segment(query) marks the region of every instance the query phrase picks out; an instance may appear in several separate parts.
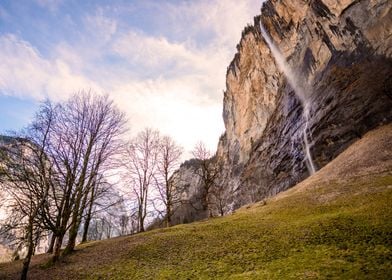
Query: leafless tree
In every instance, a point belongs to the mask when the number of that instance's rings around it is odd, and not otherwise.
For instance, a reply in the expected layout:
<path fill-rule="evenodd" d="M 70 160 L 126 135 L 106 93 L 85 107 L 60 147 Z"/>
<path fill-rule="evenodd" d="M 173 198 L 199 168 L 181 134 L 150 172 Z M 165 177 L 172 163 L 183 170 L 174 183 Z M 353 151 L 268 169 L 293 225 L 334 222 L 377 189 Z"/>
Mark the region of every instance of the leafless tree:
<path fill-rule="evenodd" d="M 178 145 L 175 142 L 172 138 L 168 136 L 164 136 L 159 140 L 158 155 L 157 173 L 155 176 L 155 185 L 157 190 L 159 194 L 158 199 L 163 205 L 165 209 L 163 217 L 164 217 L 167 228 L 171 225 L 171 219 L 175 211 L 176 205 L 180 202 L 179 197 L 177 193 L 178 189 L 175 185 L 173 180 L 170 179 L 174 172 L 178 169 L 183 149 Z"/>
<path fill-rule="evenodd" d="M 117 231 L 119 236 L 122 236 L 136 233 L 138 229 L 137 224 L 138 226 L 138 219 L 137 214 L 135 211 L 133 214 L 129 214 L 125 209 L 121 209 L 121 210 L 116 212 L 115 215 L 116 221 L 115 223 Z"/>
<path fill-rule="evenodd" d="M 7 192 L 8 202 L 8 220 L 3 224 L 1 229 L 2 233 L 13 231 L 13 235 L 18 238 L 27 249 L 26 257 L 24 258 L 21 279 L 26 279 L 31 259 L 41 235 L 46 229 L 45 225 L 42 221 L 42 214 L 52 201 L 49 192 L 54 181 L 54 173 L 52 167 L 52 163 L 45 153 L 45 149 L 49 144 L 51 140 L 51 136 L 50 131 L 53 125 L 55 118 L 52 105 L 47 102 L 36 115 L 34 122 L 25 130 L 23 134 L 16 138 L 8 145 L 3 148 L 2 172 L 3 178 L 3 190 Z"/>
<path fill-rule="evenodd" d="M 213 215 L 211 207 L 212 202 L 212 191 L 216 184 L 217 179 L 220 174 L 220 170 L 219 165 L 215 164 L 213 155 L 211 151 L 209 151 L 203 142 L 198 142 L 195 146 L 192 152 L 193 156 L 200 161 L 200 167 L 195 170 L 196 175 L 200 177 L 202 184 L 201 200 L 202 202 L 202 210 L 207 212 L 209 216 Z"/>
<path fill-rule="evenodd" d="M 42 235 L 51 232 L 51 243 L 49 251 L 53 251 L 53 260 L 58 260 L 65 233 L 69 234 L 68 242 L 64 252 L 71 252 L 74 248 L 80 225 L 85 215 L 88 217 L 94 204 L 105 189 L 100 180 L 108 170 L 112 167 L 111 160 L 118 152 L 121 145 L 121 136 L 125 129 L 125 117 L 107 96 L 95 95 L 91 93 L 82 92 L 76 94 L 63 104 L 52 104 L 48 101 L 42 105 L 33 122 L 7 149 L 2 151 L 1 178 L 3 187 L 9 197 L 8 206 L 9 220 L 1 226 L 2 232 L 11 232 L 22 241 L 27 250 L 27 254 L 23 264 L 22 279 L 26 278 L 30 260 Z"/>
<path fill-rule="evenodd" d="M 226 189 L 225 189 L 227 182 L 225 178 L 220 178 L 221 182 L 217 182 L 217 179 L 215 182 L 213 187 L 211 191 L 211 201 L 210 205 L 213 205 L 217 212 L 220 216 L 224 216 L 224 215 L 228 209 L 227 210 L 228 202 L 228 195 L 225 193 Z M 222 169 L 222 167 L 217 167 L 218 172 L 221 173 Z"/>
<path fill-rule="evenodd" d="M 110 184 L 102 178 L 94 188 L 94 191 L 90 193 L 90 197 L 83 220 L 82 243 L 91 240 L 99 240 L 110 237 L 131 234 L 137 231 L 136 223 L 137 224 L 136 215 L 129 214 L 130 212 L 126 205 L 128 201 L 124 199 L 123 194 L 120 193 L 119 190 Z"/>
<path fill-rule="evenodd" d="M 120 138 L 125 130 L 125 117 L 107 96 L 95 95 L 89 92 L 82 92 L 73 96 L 63 105 L 59 106 L 57 125 L 54 130 L 56 138 L 55 145 L 51 151 L 56 161 L 56 165 L 63 176 L 62 181 L 63 185 L 59 208 L 59 225 L 54 254 L 54 260 L 58 256 L 65 232 L 69 229 L 69 239 L 63 254 L 71 253 L 75 246 L 77 234 L 91 194 L 94 189 L 98 177 L 110 167 L 110 160 L 118 153 L 121 143 Z"/>
<path fill-rule="evenodd" d="M 119 235 L 122 236 L 129 234 L 135 233 L 137 229 L 136 224 L 137 226 L 137 219 L 135 219 L 135 216 L 124 214 L 120 214 L 118 218 L 119 218 Z"/>
<path fill-rule="evenodd" d="M 148 128 L 142 131 L 134 138 L 130 142 L 127 146 L 123 161 L 126 172 L 124 179 L 130 186 L 132 194 L 136 201 L 136 205 L 138 218 L 138 231 L 143 232 L 145 229 L 145 221 L 148 211 L 148 205 L 150 190 L 154 182 L 155 175 L 157 171 L 159 142 L 159 132 Z"/>
<path fill-rule="evenodd" d="M 112 208 L 116 209 L 117 205 L 121 203 L 122 199 L 120 195 L 116 192 L 114 186 L 106 180 L 102 174 L 100 174 L 93 183 L 93 185 L 89 194 L 87 204 L 85 208 L 83 227 L 83 231 L 81 243 L 88 241 L 88 233 L 91 219 L 98 213 L 101 214 L 110 211 Z"/>
<path fill-rule="evenodd" d="M 89 206 L 94 203 L 96 196 L 102 192 L 101 184 L 96 182 L 112 167 L 111 160 L 118 152 L 121 145 L 121 136 L 125 129 L 125 117 L 107 96 L 95 95 L 89 92 L 80 92 L 64 103 L 54 105 L 49 103 L 43 104 L 32 125 L 18 145 L 28 156 L 22 154 L 9 157 L 14 162 L 9 162 L 5 169 L 7 174 L 7 184 L 13 184 L 25 189 L 17 193 L 14 190 L 11 194 L 14 202 L 23 201 L 20 205 L 29 206 L 27 210 L 21 207 L 19 212 L 23 213 L 31 221 L 25 228 L 30 232 L 32 227 L 36 227 L 38 233 L 51 231 L 51 243 L 49 251 L 53 251 L 53 260 L 56 261 L 59 257 L 65 235 L 68 231 L 69 237 L 64 253 L 70 253 L 74 248 L 78 231 L 84 217 L 88 212 Z M 33 235 L 29 233 L 26 239 L 32 239 Z"/>

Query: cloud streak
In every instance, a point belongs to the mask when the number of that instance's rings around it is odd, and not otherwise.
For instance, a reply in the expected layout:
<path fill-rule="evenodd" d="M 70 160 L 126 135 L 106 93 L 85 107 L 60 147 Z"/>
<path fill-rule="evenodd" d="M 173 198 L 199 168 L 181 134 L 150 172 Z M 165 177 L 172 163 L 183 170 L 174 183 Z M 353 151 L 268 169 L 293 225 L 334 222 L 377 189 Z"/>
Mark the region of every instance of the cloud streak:
<path fill-rule="evenodd" d="M 110 93 L 119 106 L 129 114 L 131 130 L 135 133 L 145 126 L 156 128 L 174 137 L 188 150 L 199 140 L 205 141 L 211 149 L 215 149 L 218 138 L 224 129 L 221 116 L 222 106 L 222 92 L 225 88 L 225 76 L 226 68 L 233 56 L 243 28 L 258 13 L 261 3 L 255 0 L 239 1 L 235 0 L 215 1 L 198 0 L 200 1 L 137 1 L 127 4 L 115 1 L 108 5 L 103 4 L 83 7 L 72 16 L 68 12 L 63 12 L 60 19 L 67 25 L 62 28 L 68 31 L 61 40 L 52 40 L 44 51 L 23 36 L 29 27 L 20 34 L 16 34 L 10 30 L 0 33 L 0 91 L 3 94 L 41 100 L 47 97 L 56 100 L 62 99 L 83 88 Z M 45 1 L 39 0 L 39 4 L 48 8 L 50 12 L 56 11 L 57 14 L 70 4 L 66 1 Z M 51 32 L 52 22 L 48 21 L 45 30 Z M 4 13 L 11 14 L 3 6 Z M 69 27 L 80 25 L 76 30 Z M 143 17 L 136 13 L 143 11 Z"/>
<path fill-rule="evenodd" d="M 48 97 L 54 100 L 60 100 L 66 98 L 70 93 L 75 92 L 82 88 L 90 88 L 98 90 L 101 88 L 84 76 L 74 73 L 67 64 L 60 58 L 51 61 L 46 59 L 41 56 L 38 50 L 34 48 L 31 44 L 12 34 L 7 34 L 0 37 L 0 61 L 3 61 L 0 65 L 0 89 L 3 94 L 24 97 L 30 97 L 34 99 L 41 100 Z"/>

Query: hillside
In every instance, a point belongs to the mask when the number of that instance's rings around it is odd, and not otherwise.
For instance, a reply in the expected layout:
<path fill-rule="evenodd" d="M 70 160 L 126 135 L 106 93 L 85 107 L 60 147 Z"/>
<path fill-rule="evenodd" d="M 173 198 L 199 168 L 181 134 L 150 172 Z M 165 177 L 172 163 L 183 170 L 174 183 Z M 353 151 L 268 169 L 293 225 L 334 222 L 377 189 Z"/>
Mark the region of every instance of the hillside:
<path fill-rule="evenodd" d="M 29 279 L 327 279 L 392 279 L 392 211 L 390 206 L 392 199 L 392 125 L 387 125 L 370 132 L 351 146 L 316 174 L 291 189 L 265 201 L 243 207 L 230 216 L 203 221 L 99 242 L 92 242 L 78 247 L 76 252 L 55 266 L 51 267 L 45 264 L 49 256 L 41 255 L 34 257 Z M 20 261 L 0 265 L 0 279 L 17 279 L 21 265 Z"/>

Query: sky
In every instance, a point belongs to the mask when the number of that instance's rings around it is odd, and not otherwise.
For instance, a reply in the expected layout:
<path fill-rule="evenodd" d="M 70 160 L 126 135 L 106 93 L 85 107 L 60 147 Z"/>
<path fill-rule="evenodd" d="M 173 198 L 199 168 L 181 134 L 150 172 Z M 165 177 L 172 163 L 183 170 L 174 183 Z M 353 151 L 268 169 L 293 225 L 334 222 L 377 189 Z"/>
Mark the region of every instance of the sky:
<path fill-rule="evenodd" d="M 72 94 L 81 90 L 90 90 L 100 93 L 107 93 L 128 116 L 130 131 L 133 135 L 146 127 L 157 129 L 173 138 L 189 152 L 198 141 L 203 141 L 211 150 L 215 150 L 220 136 L 224 131 L 222 115 L 226 70 L 235 53 L 244 27 L 259 13 L 262 0 L 94 0 L 0 0 L 0 134 L 10 130 L 17 130 L 27 125 L 32 118 L 40 103 L 47 98 L 53 101 L 63 101 Z"/>

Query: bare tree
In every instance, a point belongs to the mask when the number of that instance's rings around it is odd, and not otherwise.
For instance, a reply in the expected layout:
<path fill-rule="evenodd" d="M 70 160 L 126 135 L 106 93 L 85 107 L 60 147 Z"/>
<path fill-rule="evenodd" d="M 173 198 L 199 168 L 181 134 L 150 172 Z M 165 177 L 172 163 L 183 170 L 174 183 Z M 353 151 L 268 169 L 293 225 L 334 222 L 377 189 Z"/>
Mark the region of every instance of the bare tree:
<path fill-rule="evenodd" d="M 122 209 L 122 210 L 117 212 L 116 214 L 117 220 L 118 232 L 120 236 L 136 233 L 138 229 L 137 225 L 138 223 L 137 213 L 135 212 L 132 214 L 126 213 L 124 210 L 126 209 Z"/>
<path fill-rule="evenodd" d="M 151 187 L 154 182 L 155 175 L 157 171 L 159 140 L 159 132 L 151 129 L 144 129 L 133 139 L 130 142 L 127 146 L 123 161 L 126 172 L 125 179 L 131 188 L 132 195 L 135 197 L 138 217 L 138 231 L 143 232 L 145 229 L 145 218 L 147 217 L 149 196 Z"/>
<path fill-rule="evenodd" d="M 202 210 L 207 212 L 209 216 L 213 216 L 212 210 L 210 206 L 213 202 L 211 197 L 213 189 L 216 184 L 216 181 L 220 173 L 219 165 L 215 164 L 213 155 L 211 151 L 209 151 L 203 142 L 198 142 L 195 146 L 192 152 L 193 156 L 200 161 L 200 167 L 195 170 L 196 175 L 200 177 L 202 184 L 201 200 L 202 202 Z"/>
<path fill-rule="evenodd" d="M 155 177 L 157 192 L 158 190 L 159 195 L 158 200 L 164 205 L 165 211 L 164 215 L 167 228 L 171 225 L 171 219 L 175 211 L 175 208 L 178 203 L 179 196 L 177 194 L 178 189 L 176 187 L 173 180 L 170 179 L 174 172 L 178 169 L 183 149 L 175 143 L 173 139 L 168 136 L 165 136 L 160 139 L 159 143 L 158 156 L 157 173 Z"/>
<path fill-rule="evenodd" d="M 3 163 L 2 173 L 4 181 L 2 185 L 9 197 L 8 206 L 8 220 L 2 225 L 1 232 L 3 233 L 12 231 L 15 237 L 19 236 L 22 243 L 27 249 L 26 257 L 24 258 L 21 279 L 27 279 L 27 275 L 31 259 L 42 233 L 46 228 L 44 223 L 42 223 L 42 214 L 47 205 L 51 203 L 51 199 L 49 193 L 53 179 L 53 174 L 52 163 L 45 153 L 45 148 L 50 144 L 50 131 L 54 121 L 54 117 L 53 108 L 50 103 L 46 103 L 41 110 L 37 113 L 34 121 L 22 135 L 17 138 L 9 145 L 3 148 Z"/>
<path fill-rule="evenodd" d="M 110 166 L 110 161 L 118 152 L 121 145 L 120 137 L 125 130 L 125 117 L 107 96 L 94 95 L 90 93 L 82 93 L 72 97 L 62 108 L 62 112 L 65 119 L 60 122 L 59 130 L 62 137 L 67 137 L 65 142 L 69 144 L 64 147 L 67 155 L 71 155 L 71 159 L 76 159 L 72 167 L 70 176 L 65 177 L 73 183 L 69 186 L 69 201 L 71 205 L 72 213 L 66 210 L 69 221 L 69 236 L 67 245 L 64 251 L 64 255 L 70 252 L 75 248 L 76 239 L 83 215 L 88 204 L 90 195 L 96 185 L 97 179 L 99 175 L 104 173 Z M 69 157 L 66 156 L 61 164 L 66 166 L 69 165 Z M 65 223 L 68 219 L 64 219 L 63 223 L 63 227 L 67 227 L 68 221 Z"/>
<path fill-rule="evenodd" d="M 94 215 L 98 212 L 105 212 L 110 210 L 108 209 L 114 208 L 117 204 L 121 203 L 122 199 L 114 190 L 114 186 L 107 181 L 102 174 L 99 174 L 95 180 L 88 196 L 88 200 L 85 209 L 83 227 L 83 231 L 81 243 L 85 242 L 87 241 L 88 233 L 90 222 Z"/>
<path fill-rule="evenodd" d="M 131 215 L 124 214 L 120 214 L 122 215 L 119 215 L 119 235 L 122 236 L 129 234 L 134 232 L 134 220 L 133 220 Z"/>
<path fill-rule="evenodd" d="M 225 216 L 224 215 L 228 209 L 227 210 L 228 202 L 228 196 L 225 191 L 226 191 L 225 186 L 226 188 L 227 180 L 224 178 L 220 178 L 221 182 L 216 182 L 219 180 L 215 180 L 215 182 L 211 192 L 212 201 L 210 205 L 213 204 L 216 209 L 217 213 L 221 216 Z M 220 166 L 216 167 L 218 172 L 220 173 L 222 172 L 222 168 L 223 167 Z"/>
<path fill-rule="evenodd" d="M 63 104 L 52 104 L 48 102 L 42 105 L 32 124 L 6 153 L 6 160 L 2 161 L 2 180 L 6 181 L 3 185 L 11 198 L 9 204 L 9 223 L 3 225 L 2 229 L 13 230 L 17 237 L 19 232 L 23 233 L 22 239 L 27 249 L 22 276 L 26 277 L 30 260 L 38 241 L 44 233 L 51 232 L 51 242 L 49 251 L 53 251 L 53 261 L 58 260 L 65 233 L 69 233 L 68 243 L 64 252 L 71 252 L 74 248 L 80 225 L 85 215 L 90 213 L 90 207 L 96 202 L 96 198 L 103 193 L 103 185 L 98 182 L 112 166 L 111 159 L 118 153 L 126 121 L 124 116 L 107 96 L 101 96 L 90 93 L 82 92 L 75 95 Z"/>

